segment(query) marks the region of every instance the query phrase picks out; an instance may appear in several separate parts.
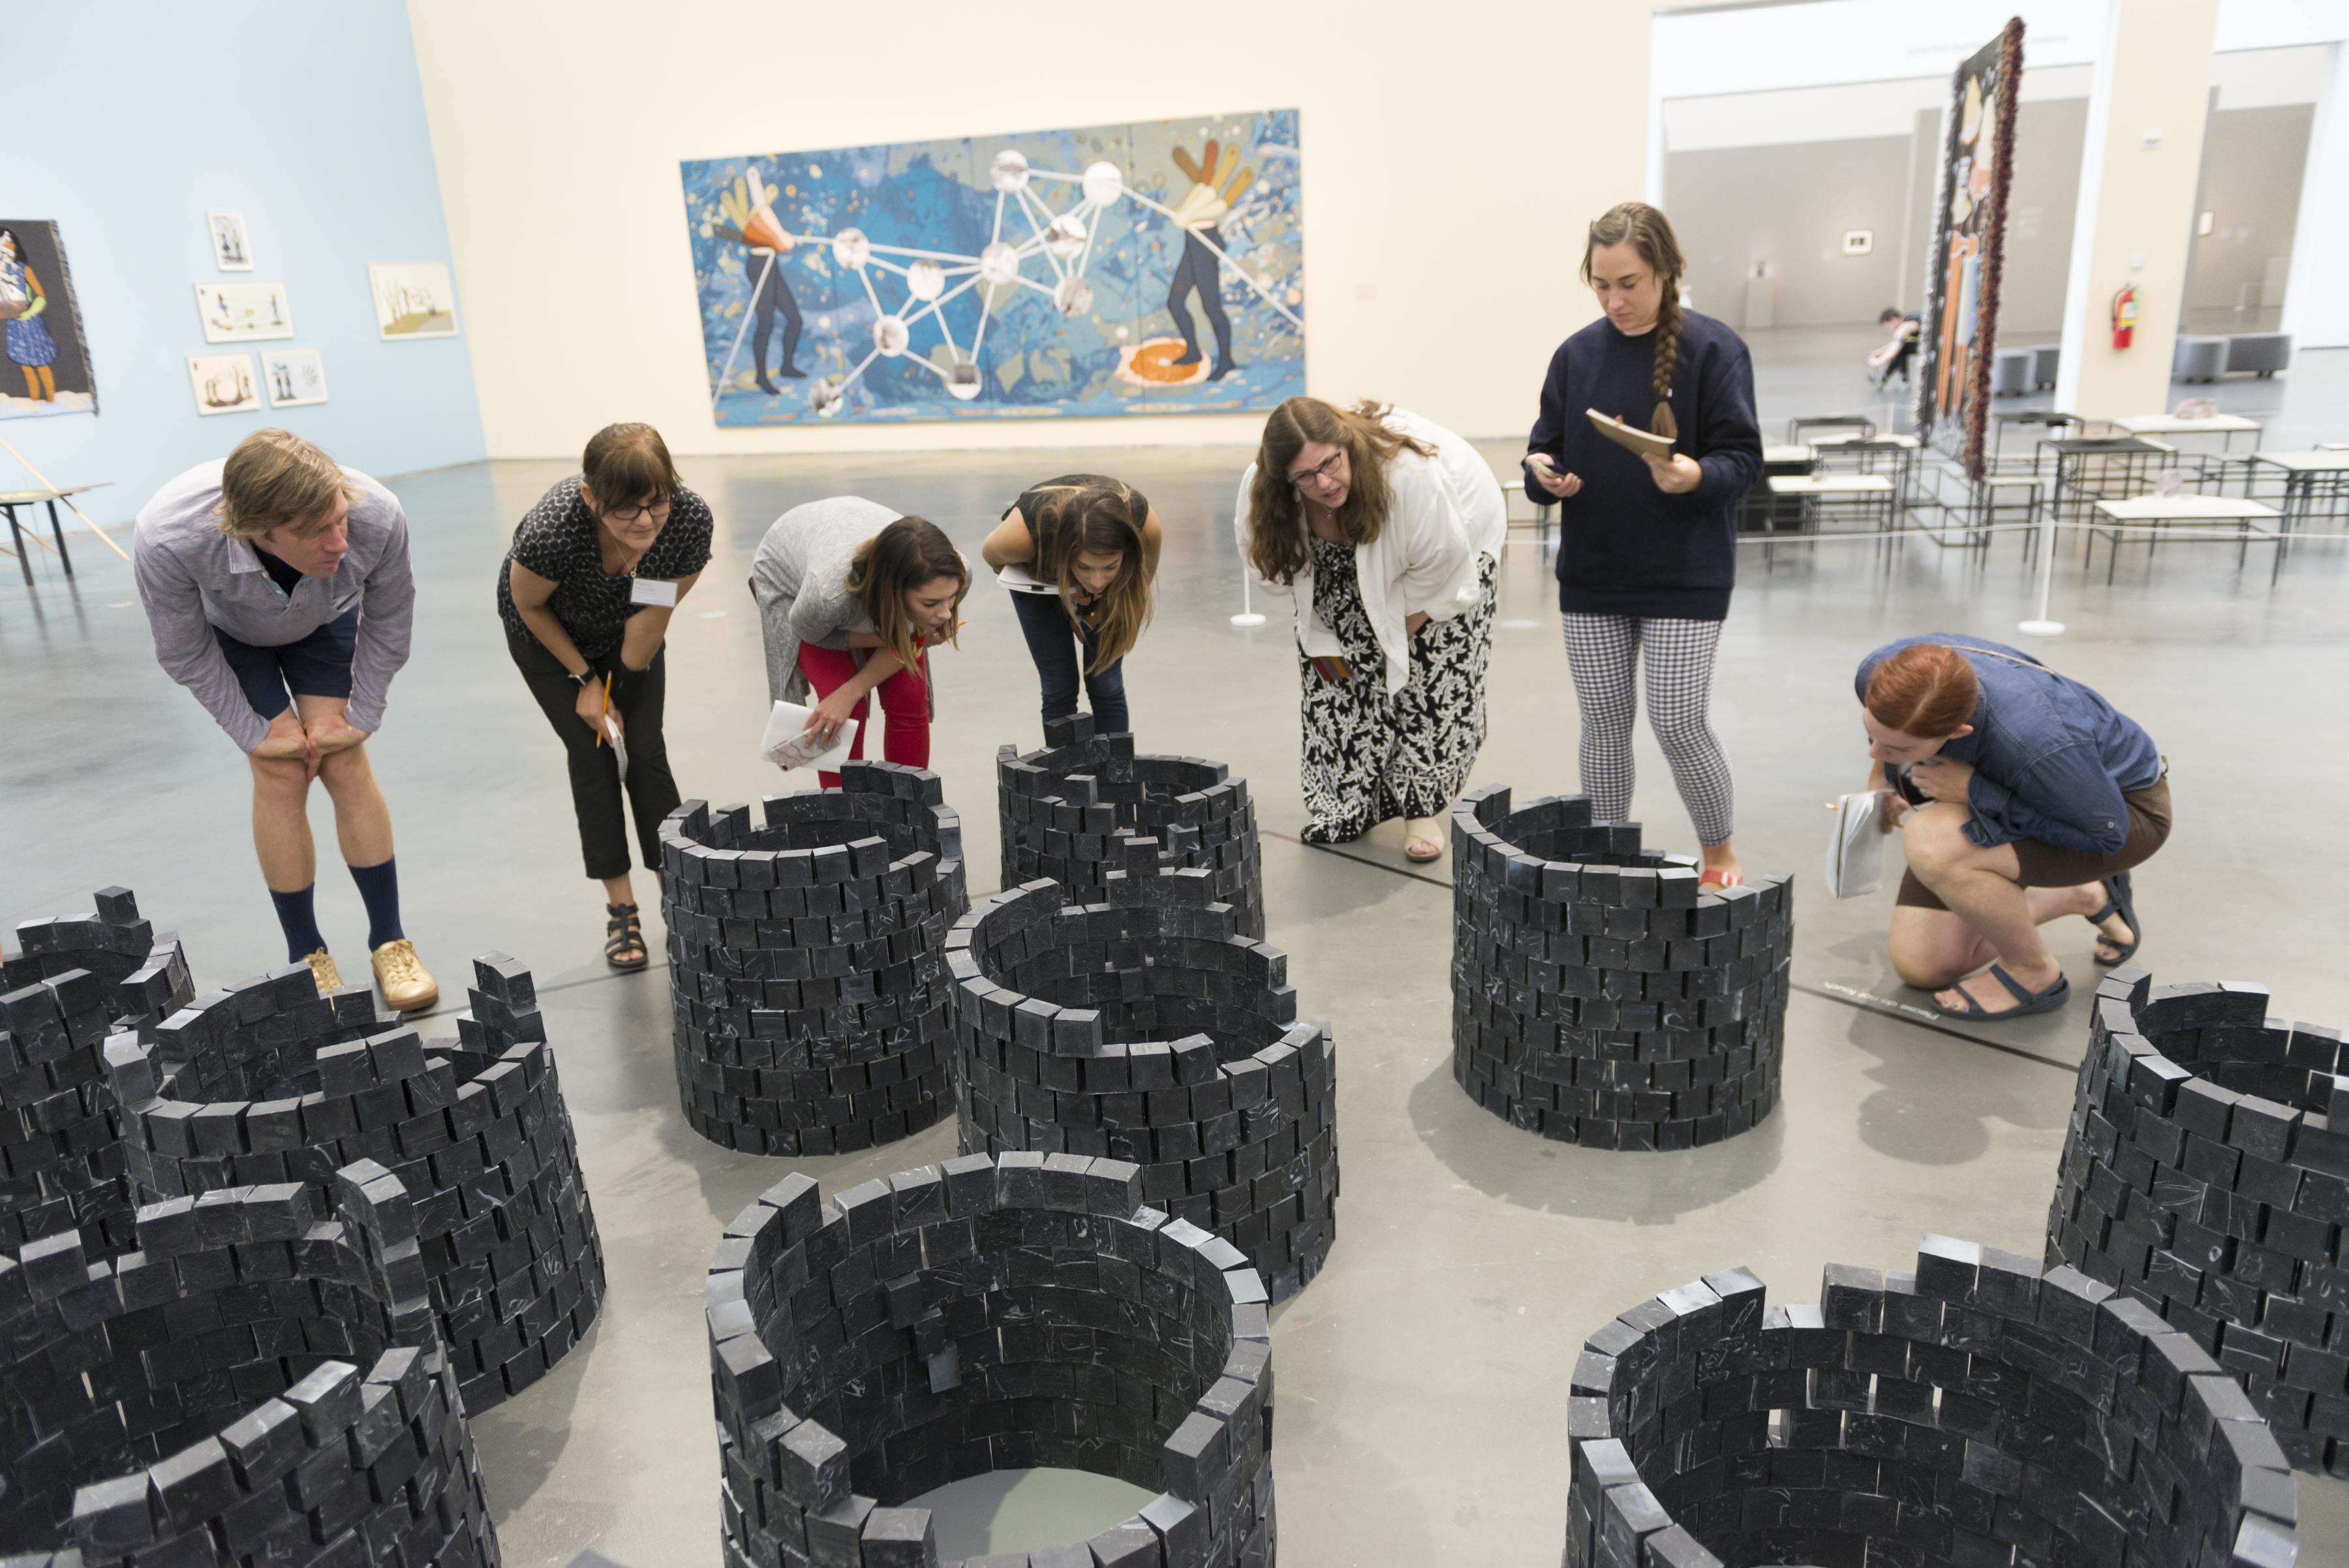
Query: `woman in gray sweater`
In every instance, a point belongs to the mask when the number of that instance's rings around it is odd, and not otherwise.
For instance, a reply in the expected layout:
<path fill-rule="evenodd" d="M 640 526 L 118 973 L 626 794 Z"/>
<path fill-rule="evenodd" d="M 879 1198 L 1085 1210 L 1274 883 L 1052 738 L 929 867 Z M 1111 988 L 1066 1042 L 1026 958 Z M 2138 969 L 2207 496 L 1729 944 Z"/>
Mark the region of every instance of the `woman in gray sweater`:
<path fill-rule="evenodd" d="M 807 733 L 828 744 L 848 720 L 859 722 L 850 755 L 862 758 L 870 695 L 877 690 L 885 717 L 883 755 L 888 763 L 927 766 L 932 701 L 926 658 L 929 647 L 955 640 L 959 606 L 969 586 L 968 566 L 936 525 L 860 497 L 842 495 L 806 504 L 785 512 L 767 531 L 755 556 L 749 587 L 760 607 L 771 699 L 802 703 L 815 696 Z M 838 787 L 836 773 L 819 773 L 823 787 Z"/>

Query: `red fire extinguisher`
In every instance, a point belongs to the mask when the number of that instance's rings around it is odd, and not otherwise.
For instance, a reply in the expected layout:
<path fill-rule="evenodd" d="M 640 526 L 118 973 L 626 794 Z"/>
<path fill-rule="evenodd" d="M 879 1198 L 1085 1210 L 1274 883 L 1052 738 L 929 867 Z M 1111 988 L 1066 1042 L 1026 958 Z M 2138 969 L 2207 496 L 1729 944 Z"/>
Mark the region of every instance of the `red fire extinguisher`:
<path fill-rule="evenodd" d="M 2112 345 L 2115 349 L 2127 349 L 2131 348 L 2137 316 L 2137 290 L 2134 285 L 2125 286 L 2113 296 L 2111 306 L 2112 330 Z"/>

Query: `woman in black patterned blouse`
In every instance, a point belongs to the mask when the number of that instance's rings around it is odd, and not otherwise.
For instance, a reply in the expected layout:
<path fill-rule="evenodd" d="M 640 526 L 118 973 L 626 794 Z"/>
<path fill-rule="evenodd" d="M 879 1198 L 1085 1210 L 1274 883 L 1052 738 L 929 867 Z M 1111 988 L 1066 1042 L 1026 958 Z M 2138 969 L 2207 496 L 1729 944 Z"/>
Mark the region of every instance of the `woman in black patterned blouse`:
<path fill-rule="evenodd" d="M 559 482 L 533 507 L 518 528 L 497 587 L 512 657 L 565 749 L 586 875 L 603 883 L 608 906 L 605 958 L 616 970 L 642 970 L 649 961 L 632 885 L 622 794 L 624 783 L 644 866 L 657 875 L 659 823 L 680 804 L 662 736 L 666 634 L 672 613 L 709 560 L 714 519 L 705 501 L 680 484 L 662 438 L 649 424 L 608 425 L 586 444 L 581 474 Z M 626 749 L 625 780 L 617 754 Z"/>

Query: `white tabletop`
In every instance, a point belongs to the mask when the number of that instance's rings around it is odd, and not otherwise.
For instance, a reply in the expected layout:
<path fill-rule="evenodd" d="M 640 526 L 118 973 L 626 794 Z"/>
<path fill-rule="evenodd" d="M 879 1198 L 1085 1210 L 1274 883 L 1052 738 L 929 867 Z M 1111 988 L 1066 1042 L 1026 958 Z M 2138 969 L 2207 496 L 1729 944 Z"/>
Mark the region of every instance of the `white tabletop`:
<path fill-rule="evenodd" d="M 1847 433 L 1816 435 L 1810 438 L 1813 446 L 1838 446 L 1857 444 L 1916 449 L 1920 444 L 1917 436 L 1902 433 L 1880 433 L 1872 437 L 1863 436 L 1855 431 Z"/>
<path fill-rule="evenodd" d="M 2114 418 L 2107 422 L 2134 435 L 2257 432 L 2263 428 L 2261 422 L 2240 415 L 2221 414 L 2198 419 L 2184 419 L 2169 414 L 2151 414 Z"/>
<path fill-rule="evenodd" d="M 1774 493 L 1887 493 L 1893 490 L 1892 481 L 1883 474 L 1818 474 L 1815 475 L 1775 475 L 1769 478 L 1769 485 Z"/>
<path fill-rule="evenodd" d="M 2095 510 L 2116 521 L 2131 522 L 2200 521 L 2237 521 L 2275 519 L 2280 515 L 2274 508 L 2241 498 L 2182 493 L 2175 495 L 2147 494 L 2118 500 L 2095 502 Z"/>
<path fill-rule="evenodd" d="M 2295 472 L 2319 472 L 2349 471 L 2349 447 L 2311 451 L 2259 452 L 2251 454 L 2253 460 Z"/>
<path fill-rule="evenodd" d="M 1813 447 L 1806 444 L 1765 444 L 1763 449 L 1763 456 L 1765 463 L 1806 462 L 1814 460 Z"/>

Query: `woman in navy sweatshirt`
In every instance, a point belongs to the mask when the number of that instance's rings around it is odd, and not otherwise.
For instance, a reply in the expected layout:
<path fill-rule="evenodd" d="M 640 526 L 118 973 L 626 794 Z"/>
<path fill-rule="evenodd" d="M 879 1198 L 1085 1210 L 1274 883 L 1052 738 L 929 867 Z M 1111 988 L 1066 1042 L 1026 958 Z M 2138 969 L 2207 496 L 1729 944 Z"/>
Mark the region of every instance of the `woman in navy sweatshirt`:
<path fill-rule="evenodd" d="M 1732 771 L 1708 720 L 1710 675 L 1735 574 L 1735 510 L 1763 462 L 1749 357 L 1744 342 L 1723 323 L 1682 308 L 1677 297 L 1684 263 L 1666 216 L 1646 203 L 1624 202 L 1591 223 L 1581 271 L 1606 315 L 1568 339 L 1552 357 L 1525 464 L 1528 494 L 1549 497 L 1562 509 L 1557 565 L 1565 639 L 1581 716 L 1580 784 L 1599 820 L 1625 819 L 1632 799 L 1636 666 L 1644 655 L 1651 722 L 1696 828 L 1703 857 L 1702 888 L 1716 891 L 1743 882 L 1733 847 Z M 1640 456 L 1602 437 L 1584 416 L 1591 410 L 1637 426 L 1649 406 L 1648 430 L 1678 440 L 1669 456 Z"/>

